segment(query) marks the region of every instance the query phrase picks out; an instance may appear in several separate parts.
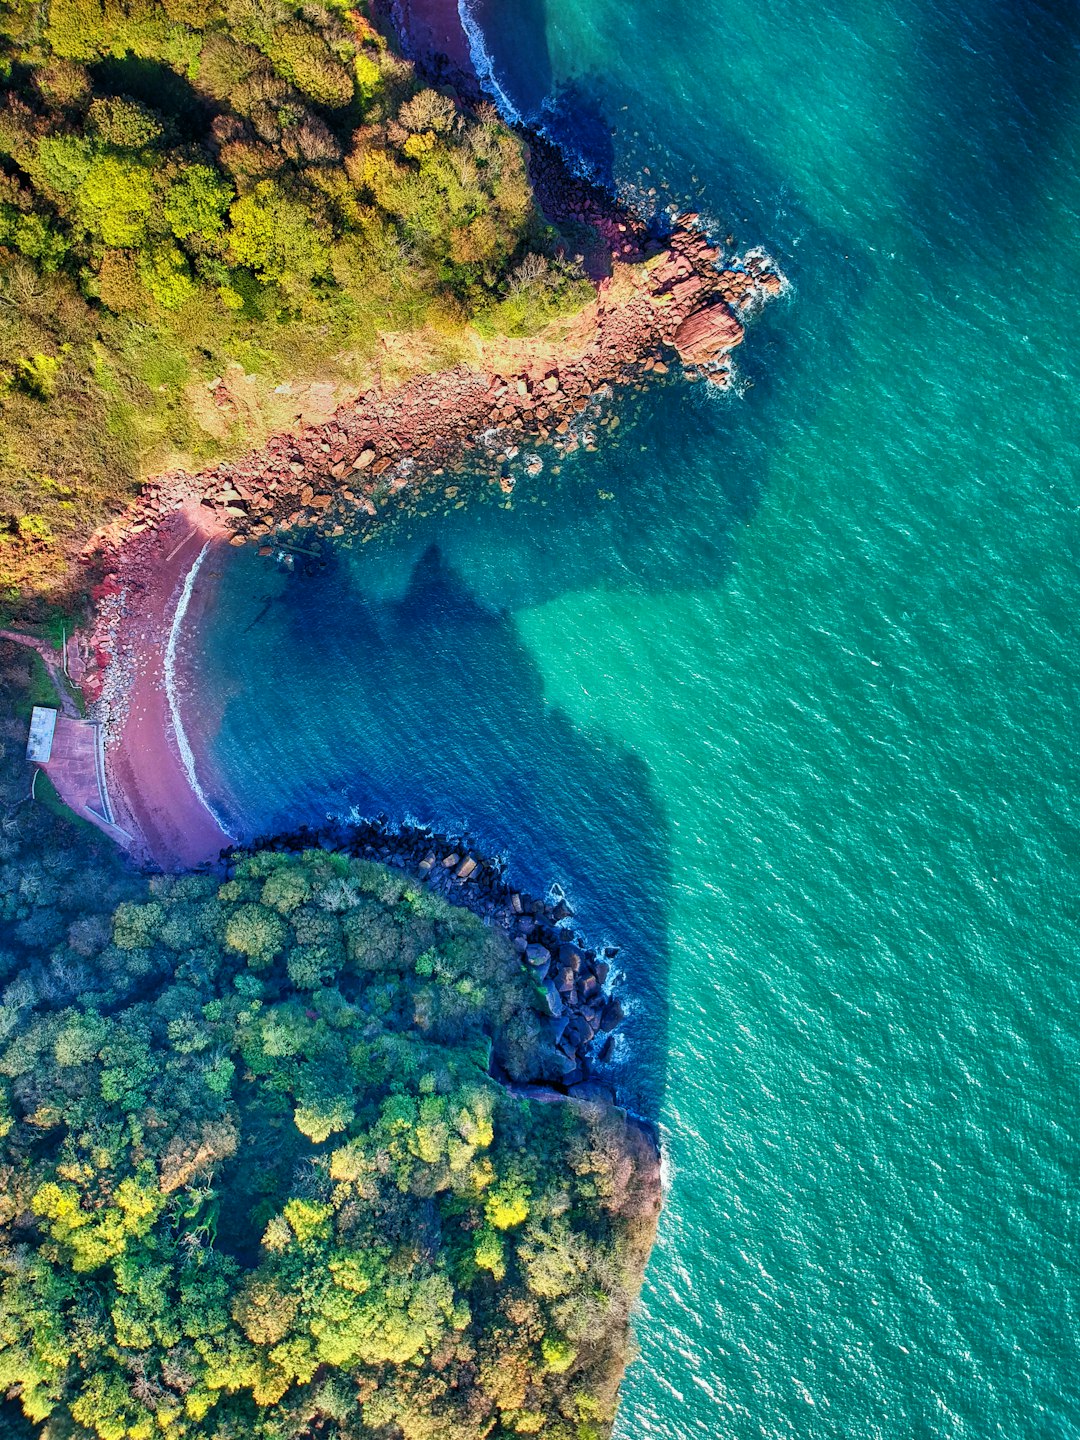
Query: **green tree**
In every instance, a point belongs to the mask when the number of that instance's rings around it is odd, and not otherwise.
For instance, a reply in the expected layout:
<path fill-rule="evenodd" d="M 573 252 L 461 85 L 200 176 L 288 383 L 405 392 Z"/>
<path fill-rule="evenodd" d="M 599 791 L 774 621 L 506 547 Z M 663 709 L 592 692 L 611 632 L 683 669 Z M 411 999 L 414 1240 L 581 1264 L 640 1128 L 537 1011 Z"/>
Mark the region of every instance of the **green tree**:
<path fill-rule="evenodd" d="M 474 1249 L 474 1255 L 477 1266 L 490 1272 L 497 1281 L 501 1281 L 506 1275 L 506 1246 L 500 1235 L 491 1226 L 486 1226 L 477 1233 Z"/>
<path fill-rule="evenodd" d="M 147 251 L 140 257 L 139 272 L 144 285 L 157 302 L 168 309 L 177 309 L 194 297 L 197 288 L 185 256 L 175 245 L 166 243 Z"/>
<path fill-rule="evenodd" d="M 91 130 L 103 144 L 121 149 L 140 150 L 155 144 L 162 138 L 164 131 L 160 118 L 146 107 L 128 98 L 107 96 L 94 99 L 89 107 L 87 119 Z"/>
<path fill-rule="evenodd" d="M 141 159 L 122 155 L 102 154 L 94 157 L 85 172 L 75 197 L 75 213 L 93 236 L 106 246 L 125 247 L 141 245 L 147 237 L 151 219 L 157 209 L 159 189 L 152 167 Z"/>
<path fill-rule="evenodd" d="M 330 240 L 324 226 L 301 201 L 286 194 L 275 181 L 265 180 L 256 185 L 252 193 L 235 201 L 231 208 L 230 252 L 233 263 L 252 268 L 265 282 L 308 281 L 327 270 L 330 256 Z"/>
<path fill-rule="evenodd" d="M 354 84 L 348 70 L 333 54 L 323 37 L 312 27 L 295 22 L 274 25 L 258 36 L 256 43 L 266 51 L 276 70 L 317 102 L 332 108 L 346 107 L 353 99 Z"/>
<path fill-rule="evenodd" d="M 125 902 L 118 906 L 113 918 L 113 942 L 124 950 L 130 950 L 151 944 L 165 920 L 165 909 L 159 902 L 151 901 L 143 904 Z"/>
<path fill-rule="evenodd" d="M 0 953 L 0 1174 L 0 1385 L 46 1433 L 112 1440 L 218 1440 L 230 1436 L 269 1440 L 317 1431 L 337 1440 L 363 1426 L 395 1427 L 410 1440 L 469 1440 L 482 1433 L 607 1436 L 633 1298 L 656 1211 L 637 1199 L 643 1148 L 620 1111 L 524 1102 L 475 1068 L 479 1042 L 495 1043 L 511 1018 L 545 1044 L 543 1023 L 531 1006 L 532 980 L 505 940 L 434 896 L 419 904 L 404 877 L 319 852 L 235 858 L 227 883 L 158 877 L 115 906 L 111 924 L 84 938 L 109 987 L 96 994 L 70 986 L 63 1001 L 26 971 L 20 950 Z M 437 988 L 459 992 L 487 996 L 463 1016 L 466 1039 L 436 1039 L 410 1021 L 419 998 Z M 346 921 L 356 946 L 366 927 L 392 926 L 400 969 L 358 967 L 337 938 Z M 53 865 L 28 864 L 22 925 L 60 900 Z M 304 989 L 313 951 L 332 986 Z"/>
<path fill-rule="evenodd" d="M 258 968 L 268 966 L 285 947 L 288 930 L 279 915 L 260 904 L 252 903 L 238 907 L 229 917 L 225 931 L 225 940 L 229 948 L 246 956 L 251 964 Z"/>
<path fill-rule="evenodd" d="M 196 164 L 187 166 L 169 186 L 164 198 L 162 209 L 164 217 L 173 234 L 182 241 L 196 233 L 209 241 L 217 237 L 224 231 L 225 216 L 234 193 L 232 188 L 219 172 L 207 165 Z"/>

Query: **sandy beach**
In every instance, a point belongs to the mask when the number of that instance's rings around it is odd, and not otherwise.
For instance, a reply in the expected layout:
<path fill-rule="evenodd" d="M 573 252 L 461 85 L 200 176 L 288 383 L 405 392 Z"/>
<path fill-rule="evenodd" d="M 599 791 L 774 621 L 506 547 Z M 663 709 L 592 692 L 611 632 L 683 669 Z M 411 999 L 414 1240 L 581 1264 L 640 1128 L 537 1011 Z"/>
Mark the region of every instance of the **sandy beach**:
<path fill-rule="evenodd" d="M 106 726 L 106 766 L 109 794 L 119 824 L 132 833 L 135 857 L 168 870 L 184 870 L 215 859 L 232 841 L 193 788 L 182 752 L 166 682 L 166 665 L 178 604 L 191 598 L 184 588 L 205 547 L 222 542 L 221 531 L 198 505 L 187 505 L 165 520 L 160 527 L 125 543 L 117 587 L 103 603 L 103 615 L 112 621 L 115 649 L 106 671 L 106 683 L 98 703 Z"/>

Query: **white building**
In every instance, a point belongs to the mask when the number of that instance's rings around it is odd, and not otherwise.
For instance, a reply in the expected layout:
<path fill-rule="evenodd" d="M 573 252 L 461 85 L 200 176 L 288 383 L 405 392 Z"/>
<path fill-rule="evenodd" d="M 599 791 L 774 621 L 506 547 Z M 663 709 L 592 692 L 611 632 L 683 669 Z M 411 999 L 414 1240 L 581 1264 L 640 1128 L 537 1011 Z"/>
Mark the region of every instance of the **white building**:
<path fill-rule="evenodd" d="M 28 761 L 40 764 L 47 764 L 51 757 L 58 712 L 55 708 L 33 706 L 26 755 Z"/>

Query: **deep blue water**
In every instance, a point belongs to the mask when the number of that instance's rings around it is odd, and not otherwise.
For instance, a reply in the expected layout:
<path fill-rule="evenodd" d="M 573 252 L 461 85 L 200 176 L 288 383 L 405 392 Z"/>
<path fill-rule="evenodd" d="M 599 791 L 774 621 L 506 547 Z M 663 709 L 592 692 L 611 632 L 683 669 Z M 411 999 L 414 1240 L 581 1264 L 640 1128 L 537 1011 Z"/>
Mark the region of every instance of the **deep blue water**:
<path fill-rule="evenodd" d="M 695 207 L 739 245 L 765 245 L 792 282 L 739 352 L 740 394 L 722 399 L 676 382 L 624 410 L 618 444 L 519 484 L 510 510 L 488 495 L 458 511 L 455 500 L 347 551 L 317 580 L 281 577 L 252 555 L 229 556 L 216 609 L 189 643 L 216 727 L 204 760 L 218 800 L 252 832 L 357 809 L 466 829 L 535 889 L 558 880 L 595 936 L 618 941 L 636 1006 L 623 1060 L 629 1090 L 662 1124 L 671 1186 L 637 1327 L 642 1357 L 627 1376 L 619 1436 L 1069 1438 L 1080 1434 L 1080 1326 L 1077 934 L 1080 428 L 1076 323 L 1080 70 L 1076 8 L 1032 3 L 796 3 L 486 0 L 477 12 L 505 92 L 642 202 Z"/>

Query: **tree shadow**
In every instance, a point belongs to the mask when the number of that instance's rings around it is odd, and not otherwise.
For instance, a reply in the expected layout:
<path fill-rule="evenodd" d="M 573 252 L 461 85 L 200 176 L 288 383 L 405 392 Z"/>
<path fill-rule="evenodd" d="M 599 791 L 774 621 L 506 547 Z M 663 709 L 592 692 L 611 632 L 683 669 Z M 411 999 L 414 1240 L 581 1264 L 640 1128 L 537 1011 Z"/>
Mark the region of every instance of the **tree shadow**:
<path fill-rule="evenodd" d="M 251 777 L 235 800 L 249 834 L 292 830 L 301 822 L 349 815 L 436 824 L 440 830 L 463 835 L 486 855 L 507 857 L 514 882 L 539 894 L 553 881 L 561 884 L 583 932 L 594 945 L 619 944 L 630 1044 L 616 1042 L 614 1079 L 635 1109 L 655 1116 L 662 1091 L 668 966 L 666 909 L 671 880 L 668 828 L 650 773 L 640 758 L 606 736 L 584 732 L 545 699 L 541 674 L 509 614 L 481 605 L 434 544 L 417 559 L 406 595 L 381 601 L 362 595 L 331 570 L 297 587 L 281 610 L 285 631 L 258 627 L 232 659 L 236 691 L 225 709 L 222 736 L 232 776 Z M 287 682 L 269 692 L 259 676 L 282 654 L 288 654 Z M 299 698 L 306 725 L 299 765 L 289 716 Z"/>
<path fill-rule="evenodd" d="M 0 1403 L 0 1434 L 10 1440 L 34 1440 L 40 1434 L 34 1423 L 24 1417 L 18 1401 L 3 1399 Z"/>
<path fill-rule="evenodd" d="M 128 53 L 121 57 L 112 57 L 99 61 L 91 67 L 95 94 L 125 96 L 141 102 L 167 120 L 181 140 L 204 144 L 213 108 L 187 79 L 165 64 Z"/>
<path fill-rule="evenodd" d="M 616 1078 L 636 1108 L 655 1117 L 663 1095 L 670 959 L 667 920 L 673 881 L 669 821 L 645 762 L 609 736 L 589 734 L 544 700 L 542 675 L 515 625 L 514 612 L 602 586 L 647 597 L 722 585 L 731 571 L 741 529 L 759 505 L 772 455 L 827 404 L 839 379 L 870 268 L 847 239 L 819 225 L 786 196 L 781 176 L 750 173 L 758 154 L 713 123 L 716 170 L 704 171 L 725 200 L 725 213 L 764 233 L 783 212 L 787 247 L 778 257 L 796 281 L 793 292 L 759 317 L 737 359 L 743 398 L 675 380 L 617 400 L 618 439 L 563 463 L 559 477 L 549 452 L 544 474 L 531 485 L 520 468 L 513 509 L 477 519 L 473 509 L 397 524 L 367 552 L 411 576 L 403 593 L 367 591 L 343 560 L 318 576 L 289 585 L 281 603 L 237 645 L 237 637 L 263 604 L 266 576 L 253 556 L 230 556 L 227 575 L 228 651 L 216 664 L 232 684 L 215 753 L 246 833 L 270 833 L 355 812 L 467 834 L 487 854 L 506 856 L 515 882 L 534 891 L 560 882 L 592 943 L 622 945 L 630 1018 L 624 1030 L 634 1062 Z M 542 0 L 499 10 L 499 76 L 524 114 L 542 111 L 545 125 L 612 187 L 618 179 L 609 123 L 617 97 L 581 83 L 553 98 Z"/>

